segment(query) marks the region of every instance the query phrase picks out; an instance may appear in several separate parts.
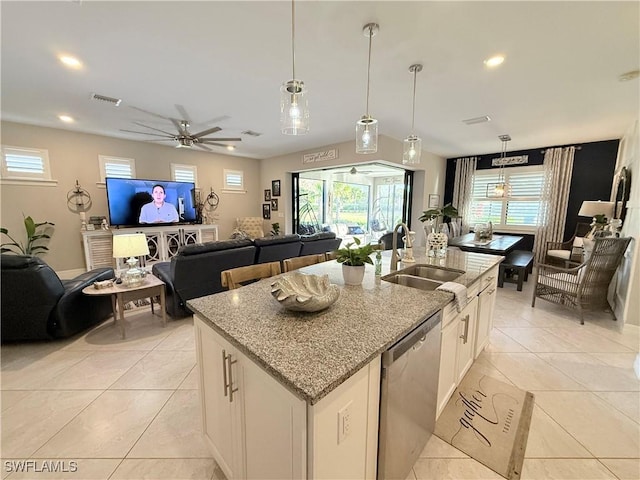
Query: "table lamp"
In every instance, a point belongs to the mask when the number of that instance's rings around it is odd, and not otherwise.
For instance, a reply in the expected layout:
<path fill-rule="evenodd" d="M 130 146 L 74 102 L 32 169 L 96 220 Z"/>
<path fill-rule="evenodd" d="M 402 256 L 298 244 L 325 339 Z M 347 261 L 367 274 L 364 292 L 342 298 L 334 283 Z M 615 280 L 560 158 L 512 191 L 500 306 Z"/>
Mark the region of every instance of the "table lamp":
<path fill-rule="evenodd" d="M 128 287 L 138 286 L 144 282 L 146 272 L 142 269 L 137 267 L 138 256 L 150 254 L 145 234 L 141 233 L 137 234 L 113 235 L 113 258 L 125 258 L 130 257 L 126 261 L 129 268 L 122 276 L 123 284 Z"/>
<path fill-rule="evenodd" d="M 588 236 L 592 237 L 597 230 L 603 230 L 608 223 L 609 219 L 613 216 L 615 203 L 614 202 L 592 201 L 583 201 L 583 202 L 577 216 L 593 217 L 592 224 L 591 222 L 592 230 Z"/>

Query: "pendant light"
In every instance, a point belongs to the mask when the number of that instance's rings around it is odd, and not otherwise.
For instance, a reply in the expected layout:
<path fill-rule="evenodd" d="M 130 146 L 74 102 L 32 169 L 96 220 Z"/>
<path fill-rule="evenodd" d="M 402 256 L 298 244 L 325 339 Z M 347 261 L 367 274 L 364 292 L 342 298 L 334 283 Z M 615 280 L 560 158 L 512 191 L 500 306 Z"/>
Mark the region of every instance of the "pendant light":
<path fill-rule="evenodd" d="M 421 64 L 414 64 L 409 67 L 409 72 L 413 73 L 413 94 L 412 115 L 411 134 L 403 140 L 403 164 L 416 164 L 420 163 L 421 152 L 422 148 L 422 142 L 420 138 L 416 136 L 414 132 L 415 114 L 416 81 L 417 73 L 421 71 L 423 67 Z"/>
<path fill-rule="evenodd" d="M 507 134 L 503 135 L 500 135 L 499 138 L 502 142 L 501 164 L 499 170 L 499 179 L 497 183 L 494 188 L 494 196 L 503 197 L 507 194 L 508 188 L 509 187 L 505 180 L 504 169 L 504 163 L 506 156 L 506 150 L 507 142 L 511 140 L 511 137 Z"/>
<path fill-rule="evenodd" d="M 369 23 L 363 27 L 363 34 L 369 38 L 368 60 L 367 81 L 366 104 L 366 113 L 356 122 L 356 153 L 361 154 L 377 153 L 378 129 L 377 120 L 369 115 L 369 96 L 370 76 L 371 50 L 372 38 L 376 35 L 379 30 L 379 25 L 375 23 Z"/>
<path fill-rule="evenodd" d="M 303 135 L 309 132 L 309 111 L 304 82 L 300 80 L 296 79 L 295 66 L 295 9 L 294 0 L 291 1 L 292 12 L 292 79 L 282 84 L 281 89 L 280 114 L 281 132 L 286 135 Z"/>

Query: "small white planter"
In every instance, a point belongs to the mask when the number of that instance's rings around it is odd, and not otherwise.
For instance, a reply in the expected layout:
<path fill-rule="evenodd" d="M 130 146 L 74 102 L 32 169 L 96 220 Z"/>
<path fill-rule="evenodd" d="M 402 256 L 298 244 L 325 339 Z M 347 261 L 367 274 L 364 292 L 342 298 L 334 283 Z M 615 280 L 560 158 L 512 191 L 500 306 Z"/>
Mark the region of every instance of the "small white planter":
<path fill-rule="evenodd" d="M 364 277 L 365 270 L 365 266 L 349 266 L 343 264 L 342 266 L 343 278 L 346 285 L 361 285 Z"/>

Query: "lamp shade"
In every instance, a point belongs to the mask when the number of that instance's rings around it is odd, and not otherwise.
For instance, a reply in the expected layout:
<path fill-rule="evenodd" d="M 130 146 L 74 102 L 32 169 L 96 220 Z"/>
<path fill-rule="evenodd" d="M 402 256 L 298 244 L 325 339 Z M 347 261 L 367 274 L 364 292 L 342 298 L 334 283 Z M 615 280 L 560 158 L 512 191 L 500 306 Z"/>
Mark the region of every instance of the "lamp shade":
<path fill-rule="evenodd" d="M 614 210 L 614 202 L 592 201 L 584 201 L 578 213 L 578 216 L 593 217 L 597 215 L 602 215 L 609 219 L 612 218 Z"/>
<path fill-rule="evenodd" d="M 145 234 L 141 233 L 137 234 L 132 234 L 114 235 L 113 240 L 113 257 L 118 258 L 135 257 L 149 254 L 149 248 Z"/>

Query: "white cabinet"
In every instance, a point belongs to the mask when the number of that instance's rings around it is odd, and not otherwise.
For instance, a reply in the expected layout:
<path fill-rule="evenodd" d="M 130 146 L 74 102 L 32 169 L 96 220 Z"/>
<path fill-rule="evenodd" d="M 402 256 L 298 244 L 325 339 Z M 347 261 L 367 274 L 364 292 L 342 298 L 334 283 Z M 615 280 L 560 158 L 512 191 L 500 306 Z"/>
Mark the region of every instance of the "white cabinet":
<path fill-rule="evenodd" d="M 498 268 L 497 266 L 482 276 L 480 287 L 480 292 L 478 296 L 478 302 L 477 323 L 474 358 L 477 358 L 489 342 L 490 335 L 493 325 L 493 316 L 497 290 L 497 282 Z"/>
<path fill-rule="evenodd" d="M 474 341 L 474 333 L 476 322 L 477 299 L 475 293 L 471 291 L 471 296 L 466 306 L 459 313 L 453 304 L 450 304 L 443 309 L 443 316 L 441 338 L 441 350 L 438 392 L 438 404 L 437 415 L 439 415 L 457 386 L 473 363 Z"/>
<path fill-rule="evenodd" d="M 200 387 L 203 416 L 203 433 L 215 458 L 228 479 L 306 479 L 306 403 L 295 396 L 215 332 L 211 327 L 196 316 L 194 320 L 196 335 L 197 354 L 200 367 Z"/>
<path fill-rule="evenodd" d="M 115 262 L 112 256 L 112 247 L 113 235 L 137 233 L 142 233 L 146 235 L 150 253 L 142 259 L 142 266 L 150 266 L 155 263 L 168 260 L 176 254 L 180 246 L 218 240 L 218 225 L 182 225 L 180 226 L 146 227 L 108 230 L 82 231 L 85 260 L 87 270 L 105 266 L 112 267 L 114 266 L 119 269 L 125 267 L 121 261 Z"/>

